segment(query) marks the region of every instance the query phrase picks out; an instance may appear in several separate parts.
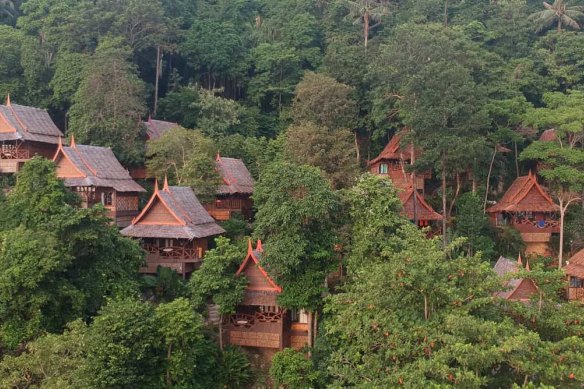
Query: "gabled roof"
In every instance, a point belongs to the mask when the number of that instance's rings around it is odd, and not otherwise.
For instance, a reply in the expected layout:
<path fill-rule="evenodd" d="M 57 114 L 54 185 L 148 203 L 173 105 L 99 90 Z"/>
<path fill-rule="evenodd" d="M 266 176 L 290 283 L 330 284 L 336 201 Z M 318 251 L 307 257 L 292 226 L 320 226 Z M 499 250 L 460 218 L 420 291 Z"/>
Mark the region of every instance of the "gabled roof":
<path fill-rule="evenodd" d="M 65 185 L 70 187 L 87 186 L 112 188 L 118 192 L 145 192 L 145 190 L 132 179 L 126 169 L 119 163 L 111 149 L 103 147 L 81 145 L 77 145 L 72 136 L 70 146 L 64 146 L 59 137 L 59 147 L 53 159 L 58 164 L 63 159 L 69 162 L 79 174 L 74 177 L 67 177 L 65 176 L 59 177 L 64 179 Z"/>
<path fill-rule="evenodd" d="M 418 192 L 415 197 L 413 188 L 411 186 L 407 189 L 399 192 L 399 197 L 404 208 L 403 213 L 408 219 L 413 220 L 415 219 L 420 220 L 434 221 L 443 219 L 443 216 L 436 212 L 425 200 L 423 196 Z M 416 212 L 416 217 L 414 217 L 414 196 L 415 200 Z"/>
<path fill-rule="evenodd" d="M 261 240 L 258 240 L 255 251 L 252 247 L 251 239 L 248 242 L 248 251 L 246 257 L 240 266 L 235 275 L 240 275 L 246 268 L 248 266 L 255 265 L 267 281 L 271 287 L 274 292 L 281 293 L 282 289 L 269 275 L 261 265 L 260 260 L 263 253 L 263 249 Z M 248 284 L 248 289 L 253 289 L 253 287 Z"/>
<path fill-rule="evenodd" d="M 203 238 L 221 234 L 226 231 L 219 226 L 203 207 L 190 187 L 168 186 L 166 178 L 163 189 L 159 190 L 156 182 L 154 192 L 147 205 L 137 217 L 133 220 L 131 225 L 121 231 L 122 235 L 143 238 L 165 238 L 186 239 Z M 162 220 L 146 221 L 146 218 L 154 208 L 159 205 L 174 221 L 170 223 Z"/>
<path fill-rule="evenodd" d="M 565 269 L 566 274 L 575 277 L 584 279 L 584 248 L 572 256 L 569 260 L 569 262 Z"/>
<path fill-rule="evenodd" d="M 158 120 L 156 120 L 149 118 L 144 124 L 146 127 L 146 131 L 148 139 L 153 140 L 159 139 L 163 135 L 167 132 L 176 128 L 181 127 L 176 123 Z"/>
<path fill-rule="evenodd" d="M 369 165 L 373 164 L 382 160 L 411 160 L 412 146 L 411 144 L 405 146 L 401 145 L 401 141 L 403 137 L 407 132 L 407 130 L 402 130 L 394 135 L 379 155 L 368 163 Z"/>
<path fill-rule="evenodd" d="M 550 212 L 557 211 L 558 208 L 550 197 L 538 183 L 535 176 L 530 171 L 529 175 L 518 177 L 512 184 L 498 203 L 487 209 L 487 213 L 501 212 L 505 211 L 510 212 Z"/>
<path fill-rule="evenodd" d="M 217 194 L 223 195 L 236 194 L 252 194 L 254 187 L 254 181 L 249 171 L 241 159 L 229 158 L 222 157 L 217 153 L 216 162 L 216 167 L 222 181 L 217 190 Z"/>
<path fill-rule="evenodd" d="M 502 277 L 519 272 L 523 267 L 523 266 L 520 254 L 517 261 L 514 261 L 501 256 L 496 263 L 493 269 L 498 276 Z M 529 282 L 535 287 L 532 280 L 516 278 L 508 280 L 505 284 L 505 291 L 493 293 L 496 296 L 505 299 L 510 299 L 523 282 Z M 526 269 L 529 270 L 529 266 L 528 263 Z"/>
<path fill-rule="evenodd" d="M 0 122 L 4 122 L 6 126 L 12 131 L 8 132 L 0 132 L 0 141 L 19 140 L 30 141 L 54 144 L 58 144 L 59 140 L 63 135 L 51 119 L 46 110 L 37 108 L 18 105 L 10 102 L 9 95 L 6 100 L 6 105 L 0 105 Z"/>

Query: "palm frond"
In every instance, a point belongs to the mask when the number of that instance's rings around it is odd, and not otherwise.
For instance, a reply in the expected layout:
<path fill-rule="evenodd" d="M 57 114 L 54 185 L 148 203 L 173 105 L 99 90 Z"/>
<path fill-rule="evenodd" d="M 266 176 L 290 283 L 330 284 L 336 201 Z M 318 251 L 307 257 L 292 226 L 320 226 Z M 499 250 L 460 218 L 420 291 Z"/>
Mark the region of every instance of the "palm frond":
<path fill-rule="evenodd" d="M 571 27 L 575 29 L 580 29 L 580 26 L 577 21 L 573 19 L 566 15 L 562 15 L 560 20 L 561 20 L 563 24 Z"/>

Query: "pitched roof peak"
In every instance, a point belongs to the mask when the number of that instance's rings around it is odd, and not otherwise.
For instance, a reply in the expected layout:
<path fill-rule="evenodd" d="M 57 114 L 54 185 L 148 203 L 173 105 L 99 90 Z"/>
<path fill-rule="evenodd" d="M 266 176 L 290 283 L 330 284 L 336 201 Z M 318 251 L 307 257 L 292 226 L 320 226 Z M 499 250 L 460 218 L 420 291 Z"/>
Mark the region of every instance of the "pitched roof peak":
<path fill-rule="evenodd" d="M 70 139 L 70 145 L 68 145 L 72 148 L 76 149 L 76 145 L 75 141 L 74 134 L 71 134 Z"/>
<path fill-rule="evenodd" d="M 259 238 L 256 245 L 256 251 L 261 252 L 263 252 L 263 249 L 262 242 Z"/>
<path fill-rule="evenodd" d="M 164 178 L 163 190 L 167 192 L 169 191 L 169 188 L 167 176 L 166 174 Z"/>
<path fill-rule="evenodd" d="M 523 267 L 522 258 L 521 259 L 521 254 L 519 253 L 518 257 L 517 262 L 519 266 Z"/>

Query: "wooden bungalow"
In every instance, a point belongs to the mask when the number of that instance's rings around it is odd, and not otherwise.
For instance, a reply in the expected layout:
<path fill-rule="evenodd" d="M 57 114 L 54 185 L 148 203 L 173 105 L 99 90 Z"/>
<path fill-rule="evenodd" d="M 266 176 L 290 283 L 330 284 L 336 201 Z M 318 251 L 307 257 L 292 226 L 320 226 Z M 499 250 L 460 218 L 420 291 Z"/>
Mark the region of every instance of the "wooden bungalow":
<path fill-rule="evenodd" d="M 399 197 L 403 206 L 403 215 L 407 217 L 410 221 L 417 222 L 418 227 L 426 227 L 430 226 L 432 231 L 437 232 L 441 232 L 441 224 L 439 223 L 444 218 L 432 208 L 425 200 L 423 195 L 416 191 L 415 192 L 411 186 L 408 189 L 400 191 Z"/>
<path fill-rule="evenodd" d="M 534 280 L 519 278 L 513 278 L 504 280 L 504 290 L 494 294 L 495 296 L 506 300 L 526 302 L 537 292 L 537 287 L 533 281 Z M 496 263 L 493 270 L 496 272 L 499 277 L 506 278 L 515 273 L 519 272 L 524 267 L 520 255 L 517 261 L 514 261 L 501 256 Z M 527 262 L 525 269 L 529 271 L 529 265 Z"/>
<path fill-rule="evenodd" d="M 565 271 L 569 278 L 568 292 L 567 296 L 568 300 L 584 302 L 584 248 L 572 256 L 567 263 L 567 266 L 565 267 Z"/>
<path fill-rule="evenodd" d="M 6 105 L 0 105 L 0 173 L 16 173 L 26 161 L 36 155 L 40 155 L 49 159 L 53 157 L 58 147 L 59 140 L 63 135 L 45 110 L 36 108 L 12 104 L 9 95 L 6 100 Z"/>
<path fill-rule="evenodd" d="M 147 253 L 146 261 L 147 265 L 139 270 L 143 273 L 156 273 L 158 266 L 172 268 L 184 278 L 200 266 L 208 246 L 208 239 L 226 232 L 219 226 L 203 207 L 190 187 L 170 186 L 165 178 L 164 187 L 160 191 L 156 182 L 154 192 L 147 205 L 137 217 L 133 219 L 131 225 L 120 231 L 123 235 L 140 239 L 142 247 Z"/>
<path fill-rule="evenodd" d="M 180 127 L 180 125 L 176 123 L 158 120 L 150 118 L 144 124 L 146 128 L 146 133 L 148 140 L 156 140 L 163 136 L 166 133 L 172 130 Z"/>
<path fill-rule="evenodd" d="M 205 204 L 205 207 L 211 216 L 219 221 L 229 220 L 234 213 L 240 213 L 247 219 L 251 219 L 252 215 L 253 204 L 251 198 L 254 186 L 254 181 L 249 171 L 241 159 L 229 158 L 222 157 L 217 153 L 216 162 L 216 168 L 221 178 L 221 182 L 217 190 L 217 193 L 213 202 Z"/>
<path fill-rule="evenodd" d="M 57 166 L 57 176 L 64 180 L 64 184 L 81 196 L 83 207 L 90 207 L 101 202 L 108 210 L 108 215 L 115 223 L 120 228 L 128 226 L 133 218 L 138 214 L 139 206 L 139 193 L 146 191 L 132 179 L 116 158 L 111 149 L 103 147 L 81 145 L 77 145 L 72 137 L 69 146 L 65 146 L 59 141 L 58 148 L 53 158 Z"/>
<path fill-rule="evenodd" d="M 550 242 L 552 234 L 559 233 L 559 210 L 550 197 L 538 183 L 535 175 L 530 173 L 526 176 L 518 177 L 504 194 L 501 200 L 491 207 L 487 209 L 491 222 L 498 227 L 510 225 L 517 229 L 520 233 L 526 245 L 526 253 L 550 256 L 551 252 Z"/>
<path fill-rule="evenodd" d="M 368 163 L 369 169 L 372 174 L 386 176 L 390 178 L 396 187 L 406 189 L 411 186 L 412 174 L 406 171 L 406 167 L 414 162 L 415 158 L 420 152 L 415 153 L 411 144 L 405 146 L 401 144 L 403 138 L 407 133 L 407 129 L 395 134 L 379 155 Z M 424 173 L 416 176 L 416 189 L 423 191 L 425 180 L 430 178 L 430 173 Z"/>
<path fill-rule="evenodd" d="M 254 250 L 250 240 L 247 254 L 236 275 L 245 275 L 248 281 L 243 301 L 237 306 L 235 314 L 225 317 L 222 324 L 223 338 L 226 343 L 234 345 L 263 349 L 280 350 L 286 347 L 301 348 L 308 343 L 308 316 L 303 312 L 292 312 L 278 305 L 277 298 L 282 291 L 281 287 L 275 282 L 261 265 L 260 260 L 264 250 L 260 240 Z"/>
<path fill-rule="evenodd" d="M 176 123 L 158 120 L 155 120 L 149 117 L 148 121 L 143 122 L 144 126 L 146 130 L 146 134 L 147 140 L 157 140 L 166 133 L 172 130 L 180 127 L 180 125 Z M 148 173 L 146 168 L 143 164 L 142 166 L 136 166 L 129 169 L 130 174 L 133 179 L 140 180 L 144 180 L 148 178 Z"/>

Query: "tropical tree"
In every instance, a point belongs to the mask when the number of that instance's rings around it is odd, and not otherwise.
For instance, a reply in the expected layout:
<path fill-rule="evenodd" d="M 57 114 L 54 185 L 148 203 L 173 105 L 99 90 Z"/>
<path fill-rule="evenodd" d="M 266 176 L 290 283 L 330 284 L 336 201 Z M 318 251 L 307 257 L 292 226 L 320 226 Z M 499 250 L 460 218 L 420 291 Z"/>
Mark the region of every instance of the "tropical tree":
<path fill-rule="evenodd" d="M 584 17 L 584 6 L 570 6 L 563 0 L 555 0 L 552 5 L 546 2 L 543 2 L 544 10 L 535 13 L 530 15 L 530 19 L 534 21 L 537 25 L 537 31 L 539 32 L 557 22 L 557 31 L 561 33 L 563 25 L 579 30 L 581 27 L 578 20 Z"/>
<path fill-rule="evenodd" d="M 384 17 L 390 15 L 389 1 L 385 0 L 345 0 L 344 3 L 349 9 L 349 16 L 353 18 L 355 24 L 363 24 L 363 34 L 365 47 L 367 48 L 370 31 L 380 25 Z"/>
<path fill-rule="evenodd" d="M 539 141 L 534 142 L 521 153 L 521 160 L 537 160 L 542 164 L 539 173 L 545 180 L 548 188 L 556 199 L 560 214 L 560 237 L 558 259 L 559 269 L 563 264 L 564 228 L 566 213 L 569 207 L 575 203 L 582 202 L 582 194 L 584 190 L 584 151 L 581 147 L 584 137 L 584 116 L 578 108 L 584 101 L 584 93 L 577 91 L 568 91 L 567 94 L 556 92 L 545 94 L 544 99 L 546 107 L 532 109 L 526 115 L 526 123 L 542 128 L 555 127 L 556 141 L 549 142 Z"/>
<path fill-rule="evenodd" d="M 14 2 L 10 0 L 0 0 L 0 23 L 13 24 L 16 19 L 17 11 Z"/>
<path fill-rule="evenodd" d="M 164 134 L 160 138 L 148 142 L 146 155 L 148 159 L 146 163 L 149 173 L 161 181 L 166 175 L 172 184 L 187 186 L 191 186 L 202 201 L 215 194 L 219 179 L 215 166 L 214 156 L 217 150 L 213 142 L 197 130 L 189 130 L 182 128 L 177 128 Z"/>
<path fill-rule="evenodd" d="M 297 123 L 288 128 L 285 134 L 284 155 L 291 161 L 300 165 L 305 164 L 315 166 L 321 169 L 326 175 L 335 189 L 351 187 L 359 171 L 359 166 L 356 159 L 356 154 L 353 147 L 353 134 L 347 129 L 341 129 L 333 130 L 326 127 L 317 125 L 311 122 Z"/>
<path fill-rule="evenodd" d="M 60 332 L 68 322 L 81 317 L 86 318 L 94 316 L 108 297 L 137 293 L 137 271 L 144 254 L 135 241 L 121 236 L 115 227 L 111 226 L 103 208 L 78 209 L 76 196 L 70 192 L 56 176 L 54 164 L 41 157 L 37 157 L 27 162 L 19 174 L 16 186 L 2 203 L 3 212 L 0 218 L 0 345 L 7 350 L 17 346 L 20 342 L 30 340 L 43 331 Z"/>
<path fill-rule="evenodd" d="M 144 97 L 145 93 L 143 81 L 138 77 L 136 66 L 131 62 L 131 52 L 128 46 L 124 45 L 121 38 L 103 39 L 96 51 L 86 64 L 83 74 L 83 78 L 73 99 L 73 105 L 69 112 L 71 132 L 75 134 L 78 141 L 88 144 L 111 147 L 120 161 L 129 165 L 141 162 L 144 153 L 143 130 L 141 126 L 141 119 L 146 110 Z"/>
<path fill-rule="evenodd" d="M 321 302 L 321 295 L 324 290 L 324 279 L 336 263 L 333 250 L 335 239 L 333 219 L 339 205 L 338 199 L 320 170 L 310 166 L 279 162 L 271 165 L 262 173 L 260 180 L 256 185 L 253 197 L 257 209 L 255 225 L 255 235 L 265 241 L 263 265 L 284 289 L 278 300 L 283 307 L 313 310 L 317 308 Z"/>

